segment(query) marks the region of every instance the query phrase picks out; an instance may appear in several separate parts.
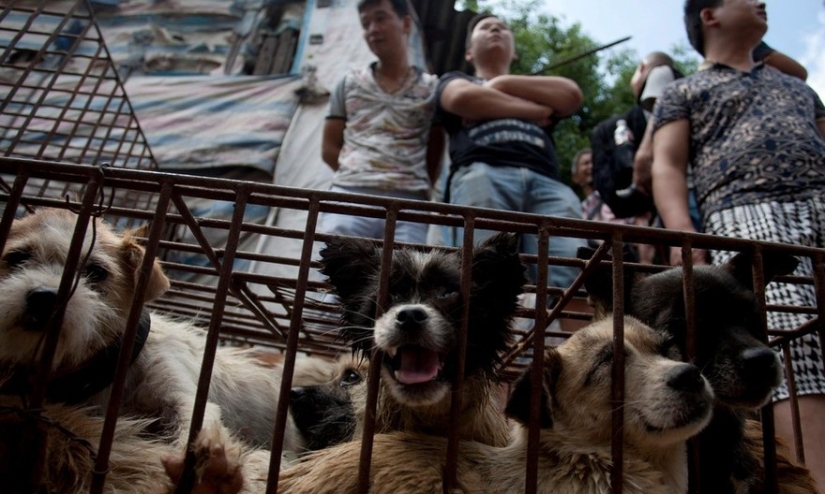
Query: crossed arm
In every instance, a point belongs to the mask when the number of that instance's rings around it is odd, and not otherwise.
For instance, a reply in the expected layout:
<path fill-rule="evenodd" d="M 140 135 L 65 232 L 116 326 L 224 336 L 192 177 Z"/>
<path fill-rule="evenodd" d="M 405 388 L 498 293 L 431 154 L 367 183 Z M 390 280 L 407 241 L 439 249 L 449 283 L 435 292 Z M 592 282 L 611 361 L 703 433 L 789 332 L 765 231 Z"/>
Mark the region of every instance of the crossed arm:
<path fill-rule="evenodd" d="M 542 125 L 547 125 L 551 118 L 559 118 L 571 115 L 581 106 L 583 97 L 580 89 L 573 81 L 562 77 L 503 75 L 487 81 L 484 85 L 478 85 L 463 79 L 455 79 L 447 83 L 441 94 L 441 106 L 448 111 L 469 120 L 485 120 L 501 118 L 516 118 L 536 122 Z"/>

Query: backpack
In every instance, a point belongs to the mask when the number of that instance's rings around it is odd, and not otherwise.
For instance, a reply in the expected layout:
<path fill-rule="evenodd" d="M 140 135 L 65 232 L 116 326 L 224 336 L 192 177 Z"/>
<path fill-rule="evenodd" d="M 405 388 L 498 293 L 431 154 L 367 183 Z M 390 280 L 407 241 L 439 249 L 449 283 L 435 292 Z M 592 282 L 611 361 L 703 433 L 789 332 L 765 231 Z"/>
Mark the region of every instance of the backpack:
<path fill-rule="evenodd" d="M 598 191 L 605 203 L 609 206 L 616 217 L 621 218 L 631 217 L 651 211 L 653 207 L 653 198 L 634 189 L 630 194 L 616 194 L 632 185 L 633 159 L 646 129 L 646 119 L 642 107 L 637 105 L 623 114 L 613 116 L 599 123 L 593 130 L 590 137 L 592 150 L 593 176 L 593 186 Z M 635 140 L 629 145 L 617 147 L 614 140 L 614 133 L 617 121 L 624 118 L 633 134 Z"/>

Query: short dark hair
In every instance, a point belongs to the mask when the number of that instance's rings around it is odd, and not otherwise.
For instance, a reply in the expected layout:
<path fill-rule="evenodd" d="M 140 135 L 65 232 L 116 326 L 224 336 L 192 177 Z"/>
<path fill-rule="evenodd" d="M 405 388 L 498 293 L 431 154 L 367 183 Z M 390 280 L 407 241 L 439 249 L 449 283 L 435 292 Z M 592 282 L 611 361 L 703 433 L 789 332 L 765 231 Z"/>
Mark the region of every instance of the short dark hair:
<path fill-rule="evenodd" d="M 465 49 L 469 49 L 471 46 L 471 39 L 473 31 L 477 24 L 483 20 L 492 17 L 496 17 L 494 14 L 487 12 L 477 14 L 471 18 L 467 25 L 467 31 L 465 41 Z"/>
<path fill-rule="evenodd" d="M 410 15 L 408 0 L 386 0 L 389 2 L 393 9 L 399 17 L 404 17 Z M 382 0 L 359 0 L 357 7 L 359 14 L 367 7 L 380 4 Z"/>
<path fill-rule="evenodd" d="M 724 0 L 686 0 L 684 8 L 684 20 L 688 39 L 692 47 L 703 56 L 705 55 L 704 50 L 704 41 L 701 16 L 701 11 L 706 8 L 714 8 L 720 6 Z"/>

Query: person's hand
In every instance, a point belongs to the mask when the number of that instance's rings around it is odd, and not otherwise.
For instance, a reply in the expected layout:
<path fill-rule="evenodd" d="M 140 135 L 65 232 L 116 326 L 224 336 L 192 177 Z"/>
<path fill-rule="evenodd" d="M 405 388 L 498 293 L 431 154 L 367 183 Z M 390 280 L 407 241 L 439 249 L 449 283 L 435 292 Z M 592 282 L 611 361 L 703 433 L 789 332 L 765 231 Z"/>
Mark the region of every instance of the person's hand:
<path fill-rule="evenodd" d="M 691 254 L 693 265 L 704 265 L 708 264 L 708 254 L 705 249 L 691 248 Z M 670 266 L 680 266 L 683 264 L 682 259 L 682 247 L 669 247 L 670 255 Z"/>

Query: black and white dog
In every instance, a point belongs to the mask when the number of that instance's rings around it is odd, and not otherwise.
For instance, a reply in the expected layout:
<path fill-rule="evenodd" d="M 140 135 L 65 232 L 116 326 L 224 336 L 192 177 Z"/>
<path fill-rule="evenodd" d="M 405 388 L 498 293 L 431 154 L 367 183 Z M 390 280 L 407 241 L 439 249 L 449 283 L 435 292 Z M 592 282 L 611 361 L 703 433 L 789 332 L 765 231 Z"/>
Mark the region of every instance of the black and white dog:
<path fill-rule="evenodd" d="M 437 249 L 425 252 L 407 248 L 394 251 L 388 273 L 381 270 L 381 250 L 373 241 L 345 238 L 331 240 L 321 252 L 321 271 L 332 286 L 343 307 L 341 334 L 358 350 L 369 351 L 377 346 L 383 357 L 377 421 L 377 431 L 405 430 L 446 435 L 449 423 L 452 383 L 457 373 L 462 372 L 464 377 L 462 437 L 496 445 L 505 445 L 509 439 L 509 429 L 495 401 L 496 365 L 512 337 L 511 322 L 526 280 L 524 267 L 519 258 L 517 237 L 507 234 L 497 234 L 475 248 L 471 259 L 463 260 L 459 252 Z M 462 262 L 471 262 L 472 278 L 470 289 L 466 360 L 463 368 L 458 367 L 459 333 L 463 310 L 460 282 Z M 386 307 L 378 307 L 379 285 L 382 277 L 389 277 L 389 294 Z"/>

